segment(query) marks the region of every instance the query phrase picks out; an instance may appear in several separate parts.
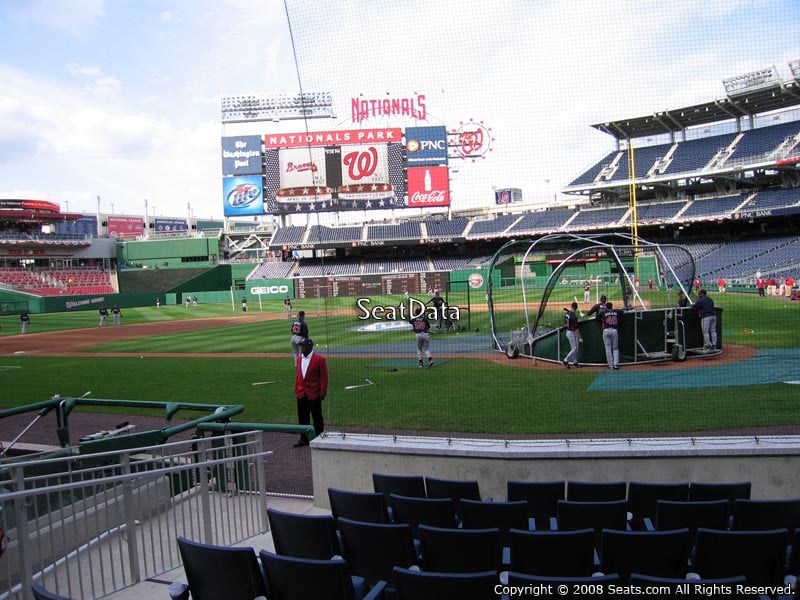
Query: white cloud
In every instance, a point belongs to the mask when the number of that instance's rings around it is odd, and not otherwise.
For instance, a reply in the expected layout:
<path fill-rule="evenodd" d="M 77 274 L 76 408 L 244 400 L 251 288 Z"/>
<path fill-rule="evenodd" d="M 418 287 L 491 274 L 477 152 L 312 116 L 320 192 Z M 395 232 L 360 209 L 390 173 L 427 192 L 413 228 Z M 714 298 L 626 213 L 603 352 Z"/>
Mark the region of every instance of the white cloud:
<path fill-rule="evenodd" d="M 110 76 L 105 76 L 98 78 L 89 85 L 87 86 L 87 90 L 93 95 L 99 97 L 107 97 L 112 96 L 118 93 L 122 87 L 121 83 L 117 78 Z"/>
<path fill-rule="evenodd" d="M 40 25 L 47 29 L 65 32 L 74 36 L 82 35 L 100 18 L 104 15 L 105 0 L 12 0 L 3 7 L 3 11 L 9 19 L 18 23 Z"/>
<path fill-rule="evenodd" d="M 101 75 L 101 71 L 98 67 L 94 66 L 86 66 L 80 65 L 73 63 L 67 64 L 67 71 L 72 75 L 78 77 L 97 77 Z"/>

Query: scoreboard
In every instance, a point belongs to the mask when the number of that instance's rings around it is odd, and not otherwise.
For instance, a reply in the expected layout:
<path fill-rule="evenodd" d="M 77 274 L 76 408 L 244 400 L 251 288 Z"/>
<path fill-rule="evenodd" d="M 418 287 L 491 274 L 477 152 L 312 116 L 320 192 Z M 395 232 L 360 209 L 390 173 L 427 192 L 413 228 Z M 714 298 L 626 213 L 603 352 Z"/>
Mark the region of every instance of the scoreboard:
<path fill-rule="evenodd" d="M 449 281 L 449 272 L 438 272 L 436 273 L 402 273 L 380 274 L 357 276 L 332 276 L 299 278 L 294 281 L 294 297 L 300 299 L 327 297 L 369 297 L 383 295 L 410 295 L 430 293 L 434 290 L 445 290 Z"/>

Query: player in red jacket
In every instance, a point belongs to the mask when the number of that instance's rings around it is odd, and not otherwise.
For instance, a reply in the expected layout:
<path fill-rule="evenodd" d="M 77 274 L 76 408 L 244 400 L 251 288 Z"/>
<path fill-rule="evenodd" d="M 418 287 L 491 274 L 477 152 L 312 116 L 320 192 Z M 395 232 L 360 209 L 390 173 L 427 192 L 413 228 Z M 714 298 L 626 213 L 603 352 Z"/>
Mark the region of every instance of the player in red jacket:
<path fill-rule="evenodd" d="M 322 402 L 327 394 L 328 382 L 328 371 L 325 357 L 313 351 L 313 341 L 308 338 L 304 338 L 300 341 L 301 355 L 296 363 L 295 393 L 297 400 L 298 423 L 302 425 L 308 425 L 312 420 L 316 435 L 320 435 L 324 430 L 324 422 L 322 408 Z M 295 443 L 294 447 L 308 446 L 310 440 L 303 434 L 300 439 Z"/>

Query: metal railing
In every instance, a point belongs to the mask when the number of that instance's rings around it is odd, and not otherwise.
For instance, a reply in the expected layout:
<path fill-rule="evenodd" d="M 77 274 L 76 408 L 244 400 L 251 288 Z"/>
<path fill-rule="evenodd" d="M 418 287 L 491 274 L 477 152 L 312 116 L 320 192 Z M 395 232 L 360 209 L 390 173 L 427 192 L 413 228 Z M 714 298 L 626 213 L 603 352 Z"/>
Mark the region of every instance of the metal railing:
<path fill-rule="evenodd" d="M 37 582 L 63 596 L 98 599 L 178 567 L 181 563 L 175 537 L 180 536 L 215 545 L 232 545 L 267 532 L 265 465 L 272 452 L 263 450 L 263 432 L 219 435 L 128 450 L 79 455 L 65 448 L 67 454 L 34 460 L 12 459 L 0 464 L 0 527 L 6 537 L 5 551 L 0 558 L 0 599 L 31 599 L 30 583 Z"/>

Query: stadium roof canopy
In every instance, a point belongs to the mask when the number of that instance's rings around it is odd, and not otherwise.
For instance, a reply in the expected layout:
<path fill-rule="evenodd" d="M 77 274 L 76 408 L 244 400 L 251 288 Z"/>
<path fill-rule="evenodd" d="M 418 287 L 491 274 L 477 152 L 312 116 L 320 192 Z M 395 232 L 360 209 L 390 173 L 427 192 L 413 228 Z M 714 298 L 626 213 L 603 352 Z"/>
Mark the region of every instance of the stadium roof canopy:
<path fill-rule="evenodd" d="M 787 82 L 779 82 L 730 95 L 724 98 L 697 105 L 655 113 L 651 115 L 595 124 L 591 126 L 620 140 L 654 136 L 679 132 L 692 127 L 745 117 L 800 105 L 800 80 L 796 78 Z"/>

